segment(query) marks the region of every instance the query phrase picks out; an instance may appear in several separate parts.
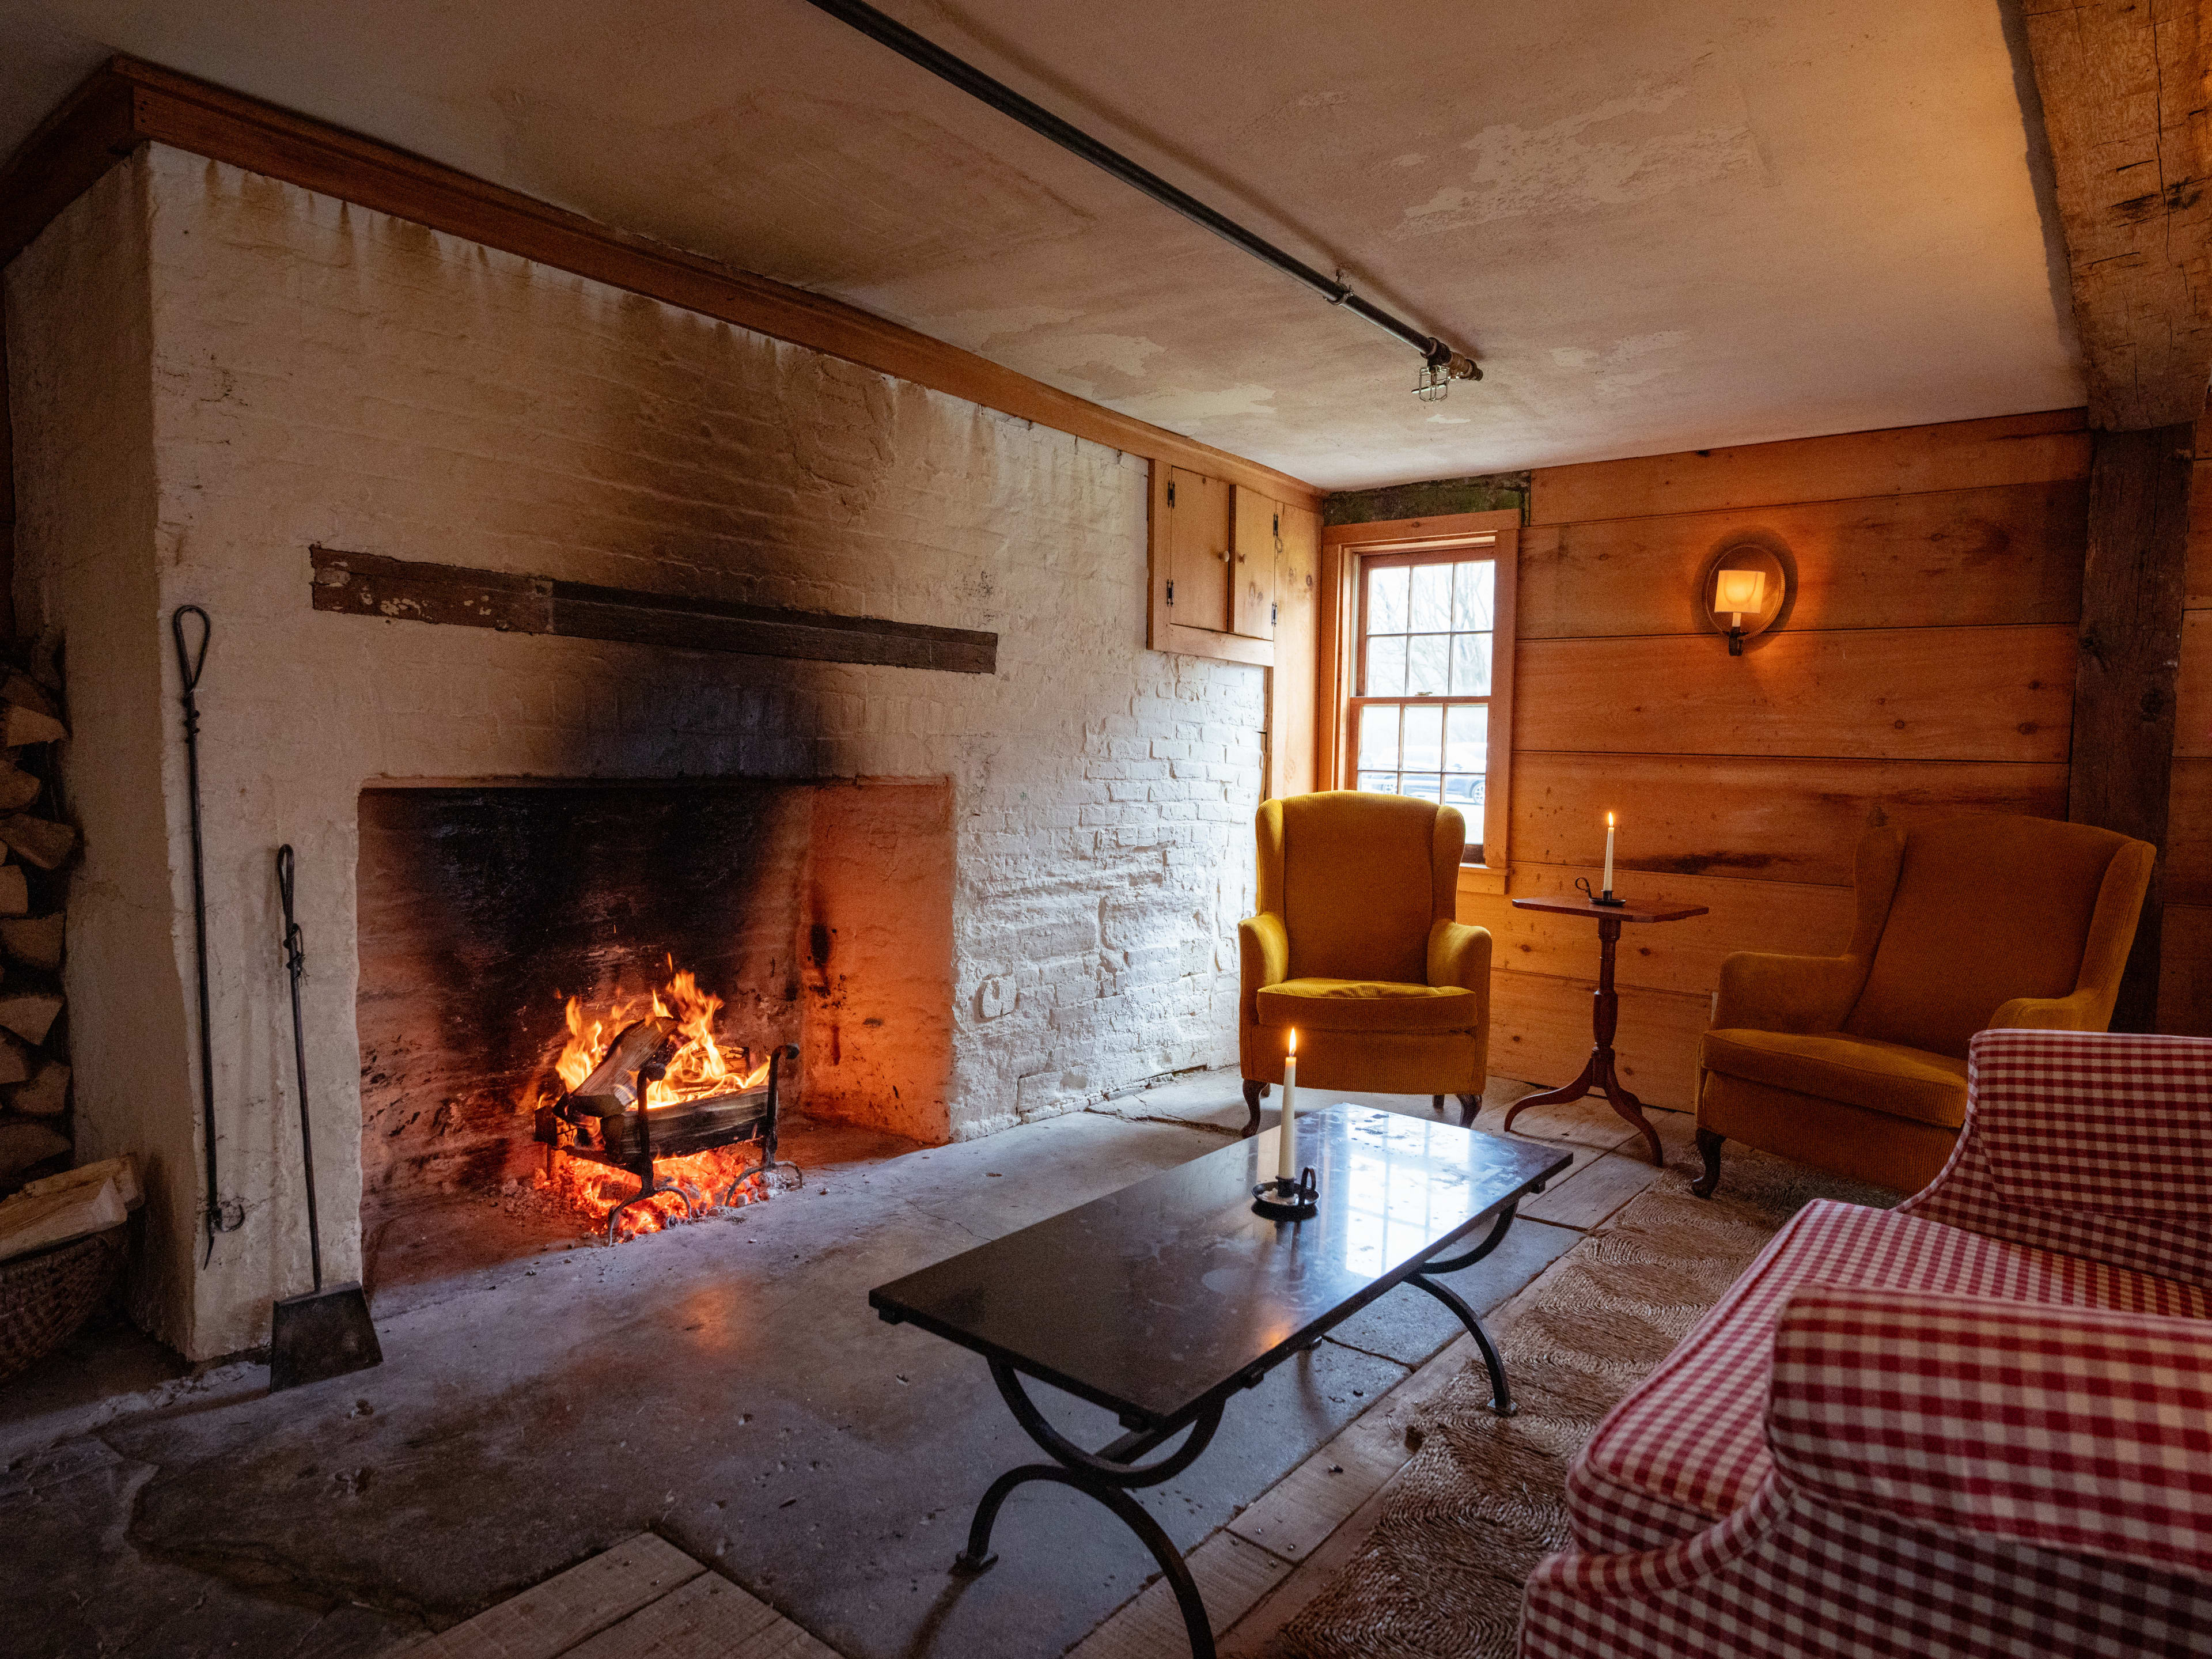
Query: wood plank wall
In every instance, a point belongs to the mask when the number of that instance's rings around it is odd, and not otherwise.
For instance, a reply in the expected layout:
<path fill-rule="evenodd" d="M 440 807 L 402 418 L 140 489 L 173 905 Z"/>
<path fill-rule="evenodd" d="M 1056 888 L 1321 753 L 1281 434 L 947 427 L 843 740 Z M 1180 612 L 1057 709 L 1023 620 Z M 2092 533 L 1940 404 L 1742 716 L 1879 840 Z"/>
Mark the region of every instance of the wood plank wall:
<path fill-rule="evenodd" d="M 1577 875 L 1598 882 L 1606 810 L 1620 815 L 1616 888 L 1644 899 L 1707 905 L 1707 916 L 1627 932 L 1618 957 L 1622 1019 L 1616 1044 L 1629 1085 L 1653 1104 L 1690 1105 L 1696 1052 L 1722 958 L 1732 950 L 1833 952 L 1848 941 L 1852 851 L 1871 817 L 1905 822 L 1978 810 L 2064 816 L 2091 441 L 2080 411 L 2073 410 L 1538 470 L 1522 540 L 1510 892 L 1569 892 Z M 1460 914 L 1495 935 L 1493 1073 L 1553 1084 L 1571 1076 L 1587 1054 L 1596 940 L 1589 923 L 1513 910 L 1507 897 L 1464 894 Z M 1735 659 L 1698 617 L 1698 580 L 1711 554 L 1741 539 L 1787 547 L 1798 576 L 1784 623 Z M 2201 677 L 2191 787 L 2212 790 L 2212 672 Z M 2212 605 L 2212 536 L 2208 538 L 2193 604 Z M 2212 921 L 2212 858 L 2199 857 L 2195 893 Z M 2204 668 L 2212 671 L 2212 610 L 2193 612 Z"/>
<path fill-rule="evenodd" d="M 2184 1035 L 2212 1036 L 2212 420 L 2197 426 L 2191 498 L 2191 509 L 2168 831 L 2163 889 L 2166 904 L 2161 953 L 2158 1030 Z"/>

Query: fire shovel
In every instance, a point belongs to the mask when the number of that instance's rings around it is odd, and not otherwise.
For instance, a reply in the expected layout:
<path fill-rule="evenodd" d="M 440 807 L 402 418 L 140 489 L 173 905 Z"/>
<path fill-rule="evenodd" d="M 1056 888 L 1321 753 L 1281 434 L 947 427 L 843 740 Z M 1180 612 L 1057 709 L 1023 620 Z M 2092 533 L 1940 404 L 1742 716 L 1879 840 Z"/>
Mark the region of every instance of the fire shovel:
<path fill-rule="evenodd" d="M 304 966 L 302 936 L 294 915 L 295 850 L 287 844 L 277 850 L 276 863 L 285 926 L 283 943 L 290 983 L 307 1223 L 314 1287 L 312 1291 L 273 1302 L 270 1388 L 271 1393 L 381 1364 L 383 1354 L 360 1283 L 323 1285 L 310 1123 L 307 1091 L 301 991 Z"/>

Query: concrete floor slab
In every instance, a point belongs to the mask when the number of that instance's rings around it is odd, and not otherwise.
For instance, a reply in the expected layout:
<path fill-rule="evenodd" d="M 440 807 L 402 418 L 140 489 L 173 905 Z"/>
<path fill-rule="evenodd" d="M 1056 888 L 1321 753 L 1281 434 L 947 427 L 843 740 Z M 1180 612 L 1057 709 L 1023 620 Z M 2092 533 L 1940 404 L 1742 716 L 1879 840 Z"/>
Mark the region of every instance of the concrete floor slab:
<path fill-rule="evenodd" d="M 1237 1079 L 1218 1074 L 968 1144 L 817 1162 L 803 1189 L 723 1218 L 605 1248 L 538 1249 L 487 1263 L 426 1234 L 400 1243 L 410 1273 L 376 1304 L 385 1365 L 273 1397 L 251 1364 L 173 1378 L 130 1340 L 78 1356 L 69 1384 L 0 1396 L 0 1444 L 10 1449 L 0 1526 L 40 1547 L 10 1567 L 0 1646 L 10 1654 L 250 1652 L 366 1659 L 489 1607 L 644 1529 L 659 1533 L 852 1658 L 1053 1654 L 1079 1641 L 1152 1577 L 1151 1558 L 1102 1507 L 1064 1488 L 1025 1488 L 1001 1517 L 999 1566 L 973 1581 L 947 1577 L 975 1500 L 997 1472 L 1036 1458 L 974 1355 L 910 1328 L 882 1326 L 865 1305 L 869 1287 L 1215 1148 L 1244 1115 Z M 1403 1289 L 1234 1402 L 1206 1457 L 1146 1500 L 1180 1547 L 1194 1547 L 1356 1418 L 1455 1331 L 1440 1306 Z M 1502 1299 L 1565 1246 L 1560 1231 L 1523 1223 L 1497 1256 L 1461 1276 L 1480 1306 Z M 1117 1432 L 1103 1412 L 1045 1393 L 1055 1422 L 1098 1443 Z M 1426 1100 L 1367 1097 L 1363 1101 L 1427 1116 Z"/>

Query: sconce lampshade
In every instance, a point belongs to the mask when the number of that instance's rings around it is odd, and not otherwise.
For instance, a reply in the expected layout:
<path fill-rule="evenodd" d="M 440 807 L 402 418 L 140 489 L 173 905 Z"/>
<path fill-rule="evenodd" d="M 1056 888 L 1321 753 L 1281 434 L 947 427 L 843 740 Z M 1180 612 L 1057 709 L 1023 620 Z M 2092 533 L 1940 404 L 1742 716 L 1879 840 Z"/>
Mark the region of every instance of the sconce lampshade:
<path fill-rule="evenodd" d="M 1716 613 L 1728 613 L 1738 616 L 1759 611 L 1763 605 L 1766 579 L 1765 572 L 1758 569 L 1723 568 L 1717 573 L 1714 608 Z"/>

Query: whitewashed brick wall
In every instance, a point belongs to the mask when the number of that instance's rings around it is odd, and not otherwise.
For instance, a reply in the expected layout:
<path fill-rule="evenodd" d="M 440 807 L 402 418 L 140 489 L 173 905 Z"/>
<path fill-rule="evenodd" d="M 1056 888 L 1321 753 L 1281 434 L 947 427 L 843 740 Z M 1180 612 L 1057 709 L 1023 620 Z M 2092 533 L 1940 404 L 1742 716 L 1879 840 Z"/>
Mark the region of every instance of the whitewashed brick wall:
<path fill-rule="evenodd" d="M 195 1262 L 194 1090 L 174 1000 L 190 994 L 187 851 L 167 613 L 191 600 L 216 621 L 203 696 L 223 1183 L 249 1212 L 210 1269 L 155 1296 L 161 1334 L 198 1357 L 264 1340 L 267 1298 L 305 1285 L 272 849 L 300 848 L 317 1156 L 338 1275 L 356 1271 L 360 1159 L 353 935 L 356 792 L 374 779 L 714 775 L 951 777 L 957 818 L 955 1060 L 947 1133 L 964 1138 L 1093 1101 L 1154 1075 L 1234 1057 L 1234 923 L 1249 905 L 1249 822 L 1261 787 L 1261 672 L 1144 650 L 1146 463 L 739 329 L 160 146 L 113 173 L 9 269 L 8 300 L 17 428 L 81 427 L 113 331 L 71 289 L 96 247 L 139 251 L 122 281 L 148 314 L 155 524 L 114 511 L 86 530 L 84 467 L 21 478 L 21 614 L 65 629 L 77 738 L 67 766 L 87 849 L 70 925 L 81 1115 L 99 1139 L 137 1138 L 161 1168 L 156 1249 Z M 997 631 L 1000 672 L 988 678 L 697 654 L 313 613 L 309 544 L 413 559 Z M 89 993 L 157 945 L 156 1008 L 140 1016 Z M 150 842 L 127 819 L 134 782 L 166 802 L 167 871 L 148 872 Z"/>

